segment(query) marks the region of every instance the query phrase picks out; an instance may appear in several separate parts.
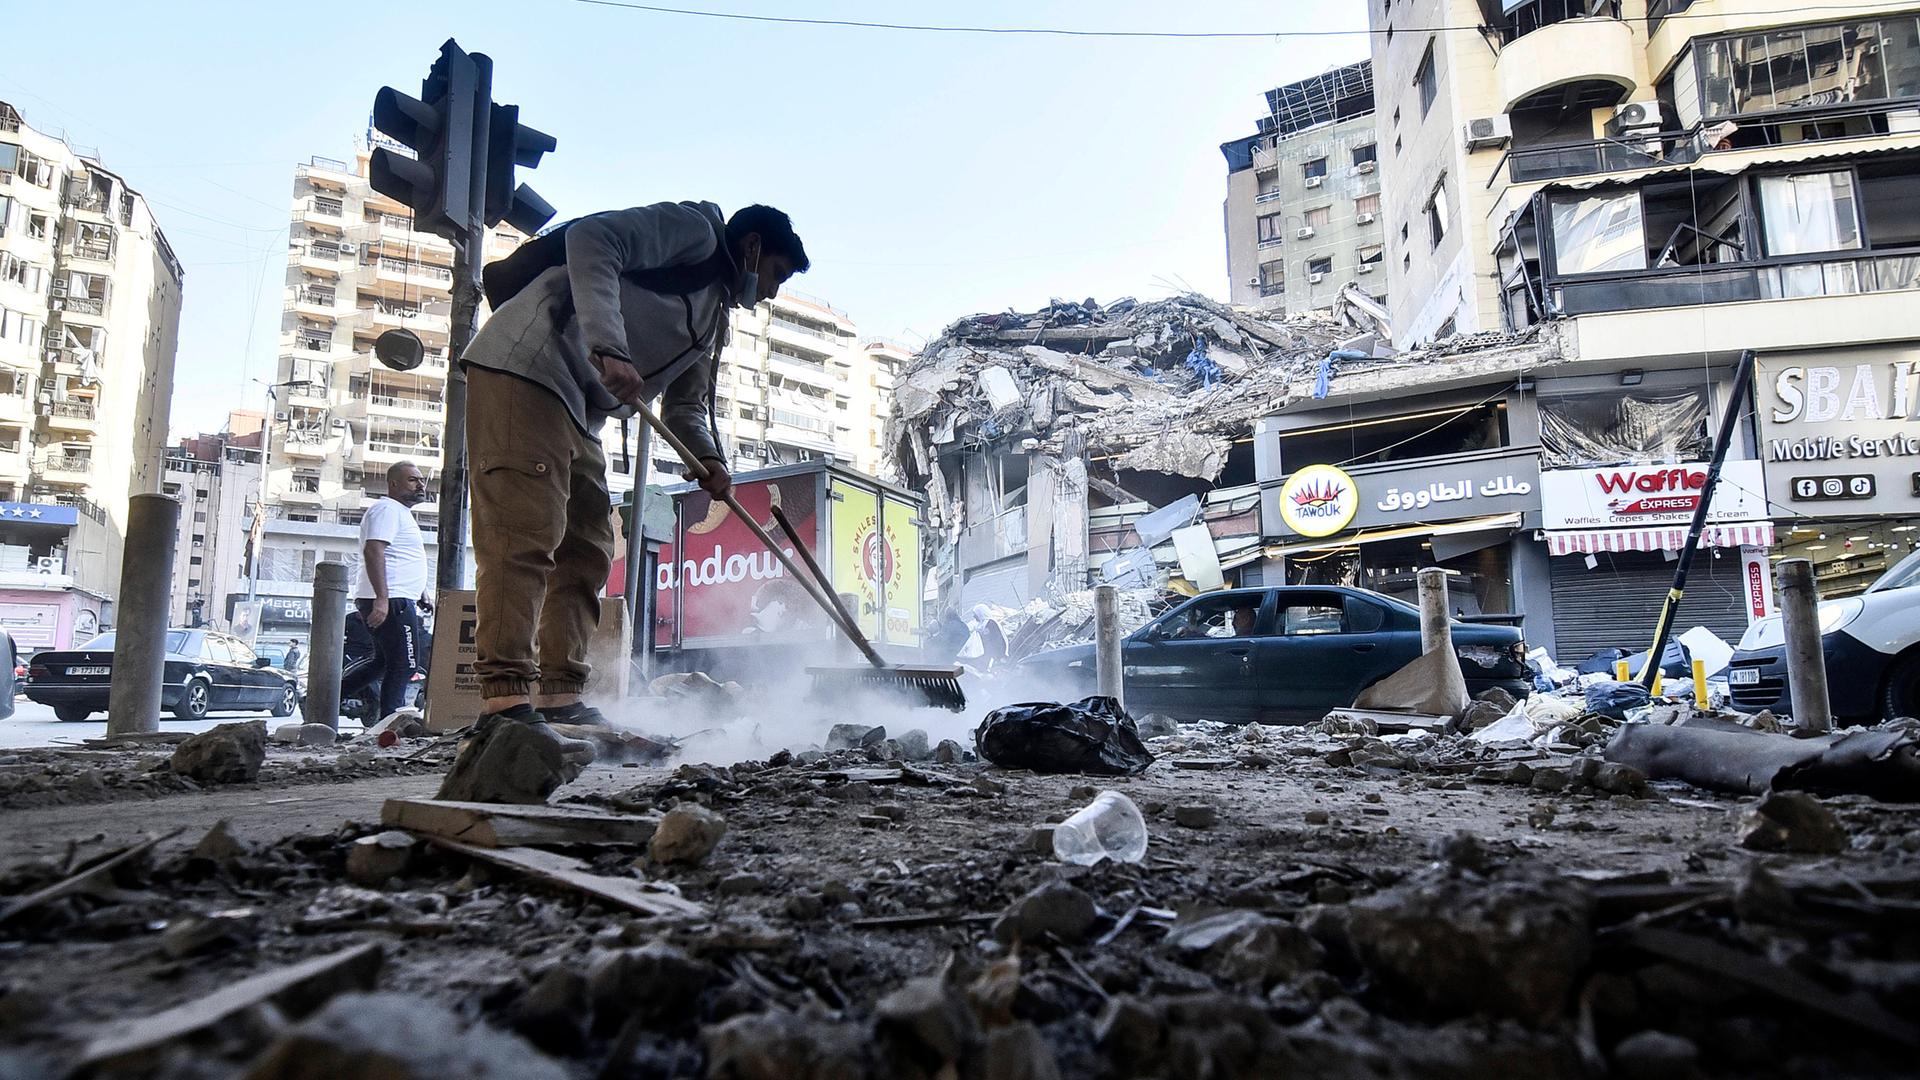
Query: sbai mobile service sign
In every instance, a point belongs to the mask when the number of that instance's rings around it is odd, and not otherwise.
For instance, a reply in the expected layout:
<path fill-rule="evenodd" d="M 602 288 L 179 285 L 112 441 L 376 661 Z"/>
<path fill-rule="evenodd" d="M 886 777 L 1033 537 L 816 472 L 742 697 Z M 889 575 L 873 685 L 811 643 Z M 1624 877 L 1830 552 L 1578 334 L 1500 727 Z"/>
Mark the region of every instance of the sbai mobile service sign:
<path fill-rule="evenodd" d="M 1352 521 L 1359 508 L 1357 485 L 1346 472 L 1332 465 L 1313 464 L 1295 471 L 1283 483 L 1279 492 L 1280 514 L 1287 527 L 1298 535 L 1314 538 L 1329 536 L 1344 530 Z"/>

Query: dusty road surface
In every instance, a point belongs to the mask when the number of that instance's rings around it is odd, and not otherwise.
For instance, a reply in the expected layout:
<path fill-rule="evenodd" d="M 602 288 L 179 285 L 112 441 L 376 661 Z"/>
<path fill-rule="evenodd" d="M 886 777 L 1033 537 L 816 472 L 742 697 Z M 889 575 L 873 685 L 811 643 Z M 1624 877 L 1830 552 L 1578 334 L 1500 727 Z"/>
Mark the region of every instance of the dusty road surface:
<path fill-rule="evenodd" d="M 553 797 L 556 806 L 655 818 L 678 806 L 651 842 L 527 846 L 665 912 L 654 914 L 409 835 L 374 841 L 384 799 L 430 797 L 446 749 L 415 739 L 386 750 L 271 750 L 260 781 L 182 789 L 146 777 L 170 749 L 13 753 L 0 772 L 0 1076 L 60 1075 L 82 1061 L 99 1077 L 407 1076 L 740 1077 L 1624 1077 L 1910 1075 L 1920 1035 L 1920 808 L 1827 798 L 1803 854 L 1743 848 L 1753 801 L 1609 776 L 1610 793 L 1578 759 L 1511 753 L 1381 755 L 1377 741 L 1309 730 L 1235 732 L 1205 725 L 1150 742 L 1159 759 L 1139 777 L 1041 776 L 963 760 L 892 762 L 890 746 L 713 766 L 597 767 Z M 1043 830 L 1109 788 L 1143 810 L 1151 838 L 1142 863 L 1070 867 L 1052 859 Z M 20 902 L 143 836 L 179 831 L 53 899 Z"/>

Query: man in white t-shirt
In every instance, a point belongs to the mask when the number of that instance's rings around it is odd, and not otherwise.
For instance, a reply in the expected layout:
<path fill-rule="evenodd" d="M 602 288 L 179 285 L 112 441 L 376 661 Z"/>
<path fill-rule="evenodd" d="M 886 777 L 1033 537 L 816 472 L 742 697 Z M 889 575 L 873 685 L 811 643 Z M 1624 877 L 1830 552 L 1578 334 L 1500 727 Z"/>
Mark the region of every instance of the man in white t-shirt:
<path fill-rule="evenodd" d="M 365 511 L 359 530 L 362 557 L 354 594 L 357 607 L 378 645 L 382 685 L 379 717 L 384 718 L 405 705 L 413 674 L 419 666 L 419 644 L 422 638 L 420 610 L 427 605 L 429 574 L 421 534 L 411 508 L 427 498 L 426 478 L 414 464 L 402 461 L 387 470 L 388 492 Z"/>

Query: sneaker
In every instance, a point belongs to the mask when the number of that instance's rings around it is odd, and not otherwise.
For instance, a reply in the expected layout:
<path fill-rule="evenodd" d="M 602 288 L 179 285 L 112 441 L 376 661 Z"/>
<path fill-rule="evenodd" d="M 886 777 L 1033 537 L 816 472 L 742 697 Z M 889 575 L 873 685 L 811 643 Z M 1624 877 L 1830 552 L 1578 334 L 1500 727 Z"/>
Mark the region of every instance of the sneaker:
<path fill-rule="evenodd" d="M 558 724 L 601 727 L 611 727 L 610 723 L 601 711 L 582 702 L 576 702 L 566 706 L 543 708 L 538 710 L 542 718 L 550 724 Z"/>
<path fill-rule="evenodd" d="M 556 788 L 575 779 L 595 757 L 592 743 L 564 737 L 553 730 L 542 716 L 528 705 L 519 705 L 497 713 L 483 714 L 472 728 L 436 797 L 441 800 L 542 805 Z"/>

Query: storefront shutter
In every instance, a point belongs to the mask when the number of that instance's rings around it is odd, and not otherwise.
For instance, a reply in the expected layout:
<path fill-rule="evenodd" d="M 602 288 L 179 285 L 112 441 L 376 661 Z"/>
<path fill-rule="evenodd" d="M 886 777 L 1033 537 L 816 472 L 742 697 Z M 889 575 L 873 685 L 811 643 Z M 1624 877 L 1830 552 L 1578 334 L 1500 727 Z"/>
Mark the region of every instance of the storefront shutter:
<path fill-rule="evenodd" d="M 1581 554 L 1550 559 L 1555 635 L 1553 658 L 1562 665 L 1572 667 L 1604 648 L 1620 647 L 1630 652 L 1650 648 L 1659 610 L 1672 583 L 1675 565 L 1656 552 L 1596 553 L 1597 566 L 1589 571 Z M 1711 552 L 1697 552 L 1673 630 L 1675 637 L 1694 626 L 1703 625 L 1730 643 L 1737 643 L 1747 625 L 1742 594 L 1742 564 L 1735 550 L 1714 558 Z"/>

